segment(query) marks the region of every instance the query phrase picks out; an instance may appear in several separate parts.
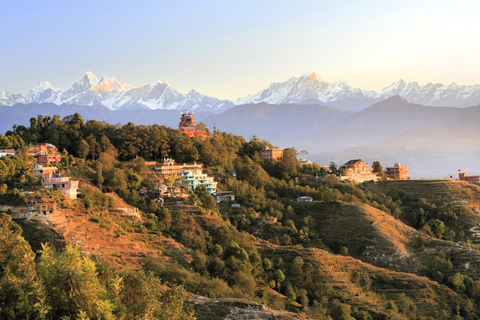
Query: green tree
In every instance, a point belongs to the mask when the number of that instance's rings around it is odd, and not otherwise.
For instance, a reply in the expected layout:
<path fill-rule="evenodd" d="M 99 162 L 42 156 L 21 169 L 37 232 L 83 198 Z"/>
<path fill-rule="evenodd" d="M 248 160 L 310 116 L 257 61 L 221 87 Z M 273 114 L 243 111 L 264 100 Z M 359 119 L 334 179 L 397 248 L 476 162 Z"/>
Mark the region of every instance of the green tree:
<path fill-rule="evenodd" d="M 78 157 L 79 157 L 85 160 L 85 159 L 89 152 L 90 148 L 89 144 L 83 139 L 82 139 L 78 145 L 77 149 L 77 153 Z"/>
<path fill-rule="evenodd" d="M 380 162 L 381 161 L 374 161 L 372 165 L 372 169 L 373 173 L 376 173 L 380 180 L 386 180 L 386 176 L 384 172 L 383 168 Z"/>
<path fill-rule="evenodd" d="M 42 245 L 41 256 L 38 268 L 38 272 L 45 289 L 47 302 L 52 308 L 52 317 L 59 318 L 63 316 L 76 317 L 82 314 L 91 317 L 101 314 L 110 319 L 110 313 L 113 308 L 106 296 L 106 289 L 100 284 L 97 274 L 95 263 L 90 259 L 82 254 L 77 246 L 68 244 L 63 252 L 57 257 L 53 246 Z"/>
<path fill-rule="evenodd" d="M 13 319 L 44 318 L 49 310 L 48 304 L 45 303 L 42 289 L 37 277 L 34 260 L 35 256 L 29 245 L 21 235 L 22 231 L 20 227 L 12 221 L 10 216 L 5 214 L 0 214 L 0 314 L 0 318 L 5 319 Z"/>
<path fill-rule="evenodd" d="M 183 287 L 175 286 L 164 293 L 160 299 L 160 308 L 159 317 L 160 319 L 179 320 L 195 320 L 194 310 L 192 305 L 186 302 L 186 293 Z"/>
<path fill-rule="evenodd" d="M 277 289 L 281 288 L 280 287 L 281 281 L 282 283 L 285 279 L 285 276 L 282 270 L 278 269 L 276 270 L 275 270 L 272 277 L 276 284 Z"/>
<path fill-rule="evenodd" d="M 294 290 L 291 284 L 289 283 L 288 283 L 285 289 L 285 293 L 287 297 L 290 301 L 295 301 L 296 299 L 296 295 Z"/>
<path fill-rule="evenodd" d="M 102 191 L 102 187 L 105 180 L 103 176 L 103 166 L 102 162 L 97 162 L 96 165 L 97 172 L 96 177 L 97 183 L 100 190 L 101 191 Z"/>
<path fill-rule="evenodd" d="M 447 229 L 449 229 L 445 226 L 444 222 L 438 219 L 431 219 L 427 221 L 427 225 L 430 226 L 431 231 L 433 232 L 434 236 L 440 239 L 447 233 Z"/>
<path fill-rule="evenodd" d="M 124 172 L 124 171 L 118 168 L 114 168 L 113 170 L 113 174 L 111 179 L 109 182 L 109 184 L 113 191 L 117 192 L 120 196 L 126 195 L 128 185 L 127 184 L 127 177 Z"/>
<path fill-rule="evenodd" d="M 331 174 L 336 175 L 338 175 L 338 171 L 337 166 L 335 162 L 331 161 L 329 165 L 329 169 L 331 173 Z"/>

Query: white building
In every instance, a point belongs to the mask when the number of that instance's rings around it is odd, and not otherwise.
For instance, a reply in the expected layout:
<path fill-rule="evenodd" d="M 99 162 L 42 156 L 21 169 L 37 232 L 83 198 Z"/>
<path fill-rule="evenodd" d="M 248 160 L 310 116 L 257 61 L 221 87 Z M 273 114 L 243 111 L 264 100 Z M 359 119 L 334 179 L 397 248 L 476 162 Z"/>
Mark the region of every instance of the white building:
<path fill-rule="evenodd" d="M 58 189 L 67 197 L 72 200 L 78 199 L 77 198 L 78 181 L 70 180 L 70 177 L 57 176 L 53 177 L 45 178 L 42 180 L 42 184 L 45 189 Z"/>
<path fill-rule="evenodd" d="M 206 191 L 211 194 L 215 194 L 217 186 L 217 182 L 213 181 L 213 177 L 210 177 L 206 174 L 202 173 L 201 169 L 194 170 L 182 171 L 180 174 L 179 182 L 186 185 L 190 190 L 194 190 L 199 187 L 204 187 Z"/>

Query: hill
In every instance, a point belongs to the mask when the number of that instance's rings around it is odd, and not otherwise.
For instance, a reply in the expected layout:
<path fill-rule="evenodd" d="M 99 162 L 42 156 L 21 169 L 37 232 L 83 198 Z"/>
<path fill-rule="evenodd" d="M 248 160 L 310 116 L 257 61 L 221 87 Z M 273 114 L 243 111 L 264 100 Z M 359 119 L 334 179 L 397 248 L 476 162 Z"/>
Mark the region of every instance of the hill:
<path fill-rule="evenodd" d="M 288 146 L 300 136 L 308 136 L 326 127 L 334 126 L 342 120 L 351 115 L 351 113 L 340 109 L 317 104 L 313 105 L 289 105 L 285 104 L 275 105 L 264 103 L 237 106 L 220 114 L 212 115 L 202 120 L 210 127 L 215 127 L 223 131 L 229 132 L 246 137 L 256 136 L 269 141 L 280 146 Z"/>
<path fill-rule="evenodd" d="M 400 162 L 409 166 L 409 175 L 414 178 L 457 177 L 457 169 L 475 174 L 479 170 L 476 160 L 480 154 L 479 144 L 480 136 L 455 127 L 435 127 L 423 129 L 409 130 L 380 142 L 371 146 L 349 148 L 340 152 L 314 155 L 311 159 L 323 164 L 332 161 L 341 164 L 351 159 L 360 158 L 370 164 L 374 161 L 379 161 L 386 166 L 391 166 L 395 163 Z"/>
<path fill-rule="evenodd" d="M 90 120 L 106 121 L 113 124 L 125 124 L 129 122 L 146 125 L 153 124 L 158 124 L 176 128 L 180 119 L 179 111 L 158 109 L 159 110 L 149 110 L 145 109 L 137 110 L 111 110 L 105 107 L 72 105 L 58 105 L 51 103 L 32 103 L 28 104 L 17 104 L 13 106 L 0 106 L 0 112 L 2 116 L 0 119 L 0 132 L 5 132 L 12 129 L 13 124 L 19 125 L 30 126 L 30 118 L 37 118 L 38 114 L 52 117 L 58 114 L 61 118 L 77 113 L 81 114 L 85 119 Z M 196 112 L 197 122 L 201 122 L 205 117 L 210 116 L 210 112 Z"/>
<path fill-rule="evenodd" d="M 0 296 L 5 296 L 0 313 L 19 313 L 36 318 L 40 310 L 51 317 L 106 314 L 113 319 L 139 314 L 173 312 L 189 320 L 195 311 L 198 318 L 271 317 L 327 319 L 444 318 L 476 318 L 480 313 L 476 306 L 480 301 L 480 281 L 476 272 L 480 266 L 480 251 L 477 246 L 480 198 L 480 187 L 446 180 L 422 180 L 355 183 L 343 181 L 314 164 L 301 167 L 293 149 L 285 149 L 283 158 L 277 161 L 261 160 L 259 153 L 264 143 L 256 138 L 247 142 L 241 137 L 216 130 L 212 137 L 205 140 L 191 139 L 180 131 L 160 126 L 111 125 L 96 121 L 85 121 L 77 114 L 65 119 L 38 119 L 31 122 L 31 128 L 18 128 L 0 140 L 8 147 L 19 148 L 20 152 L 0 158 L 0 202 L 2 210 L 0 236 L 7 241 L 0 251 L 0 264 L 10 271 L 20 265 L 26 273 L 14 279 L 11 272 L 0 273 Z M 33 168 L 37 160 L 21 149 L 25 142 L 44 141 L 53 137 L 63 151 L 57 164 L 61 174 L 79 182 L 79 194 L 65 196 L 61 189 L 45 189 L 40 182 L 39 172 Z M 217 191 L 230 191 L 235 199 L 224 201 L 202 187 L 193 188 L 175 174 L 160 174 L 154 162 L 157 155 L 170 156 L 178 163 L 204 163 L 203 173 L 217 181 Z M 23 221 L 24 237 L 36 248 L 41 248 L 35 261 L 33 252 L 20 235 L 19 228 L 11 222 L 10 214 L 19 219 L 32 218 L 35 222 Z M 13 296 L 10 284 L 22 278 L 22 285 Z M 66 283 L 78 289 L 71 302 Z M 299 196 L 310 196 L 313 202 L 297 202 Z M 51 213 L 40 209 L 42 202 L 52 206 Z M 39 242 L 52 242 L 57 248 L 40 246 Z M 82 276 L 73 278 L 72 267 Z"/>
<path fill-rule="evenodd" d="M 319 152 L 323 150 L 337 151 L 357 146 L 370 146 L 409 130 L 423 129 L 441 126 L 456 127 L 477 135 L 479 130 L 474 121 L 480 117 L 480 107 L 467 108 L 433 107 L 418 105 L 410 103 L 400 97 L 396 96 L 386 100 L 353 114 L 339 123 L 335 126 L 325 128 L 309 137 L 305 136 L 300 143 L 308 144 L 312 146 L 310 150 Z"/>
<path fill-rule="evenodd" d="M 304 216 L 298 208 L 299 218 L 309 217 L 324 242 L 331 245 L 343 238 L 352 255 L 361 257 L 364 262 L 345 256 L 332 254 L 326 250 L 274 245 L 255 237 L 240 233 L 218 216 L 204 213 L 201 208 L 183 205 L 168 204 L 172 214 L 180 218 L 171 228 L 178 228 L 189 219 L 194 219 L 195 230 L 193 234 L 211 234 L 215 239 L 219 236 L 215 230 L 226 230 L 247 250 L 257 250 L 265 258 L 275 261 L 282 259 L 285 275 L 290 281 L 299 278 L 307 290 L 331 297 L 332 305 L 326 309 L 319 306 L 312 309 L 310 314 L 329 313 L 333 318 L 346 316 L 342 306 L 363 309 L 376 317 L 385 312 L 384 307 L 390 301 L 395 301 L 399 306 L 399 312 L 404 315 L 431 316 L 456 307 L 466 308 L 467 302 L 450 289 L 426 278 L 399 271 L 406 270 L 421 274 L 421 265 L 409 243 L 418 232 L 383 212 L 367 205 L 353 203 L 337 204 L 315 203 L 308 207 L 309 213 Z M 232 299 L 232 292 L 222 285 L 192 272 L 197 269 L 195 253 L 188 246 L 191 241 L 184 237 L 182 228 L 177 230 L 183 234 L 173 239 L 162 235 L 155 225 L 160 226 L 152 217 L 141 213 L 141 217 L 123 216 L 113 211 L 111 205 L 106 211 L 86 210 L 80 202 L 62 210 L 65 220 L 61 223 L 51 223 L 49 228 L 62 235 L 67 243 L 77 243 L 86 254 L 100 256 L 116 269 L 134 268 L 151 270 L 172 284 L 180 281 L 190 291 L 196 294 L 210 295 L 215 294 L 215 301 L 195 296 L 186 299 L 195 302 L 197 319 L 223 319 L 229 315 L 238 319 L 249 318 L 255 315 L 258 319 L 266 319 L 274 315 L 277 319 L 301 319 L 299 315 L 266 308 L 253 301 Z M 97 199 L 103 195 L 96 188 L 84 183 L 81 187 L 83 193 Z M 282 301 L 288 303 L 285 295 L 275 296 L 273 289 L 264 301 Z M 129 206 L 115 195 L 107 195 L 114 207 Z M 302 274 L 294 273 L 298 261 L 302 261 Z M 24 234 L 28 240 L 33 236 L 26 227 Z M 182 211 L 188 214 L 181 218 Z M 228 238 L 221 241 L 226 245 Z M 23 222 L 24 226 L 31 223 Z M 385 268 L 374 267 L 381 265 Z"/>

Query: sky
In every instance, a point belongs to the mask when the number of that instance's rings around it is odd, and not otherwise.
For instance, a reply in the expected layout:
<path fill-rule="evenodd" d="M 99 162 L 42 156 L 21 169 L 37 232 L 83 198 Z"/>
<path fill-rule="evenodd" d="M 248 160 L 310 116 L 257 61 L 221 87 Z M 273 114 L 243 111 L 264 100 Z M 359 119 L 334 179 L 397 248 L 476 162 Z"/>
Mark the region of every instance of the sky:
<path fill-rule="evenodd" d="M 401 79 L 425 84 L 431 82 L 466 84 L 480 83 L 480 18 L 480 1 L 423 1 L 419 0 L 387 1 L 303 1 L 263 0 L 221 1 L 158 1 L 150 0 L 128 1 L 53 1 L 0 0 L 0 90 L 25 94 L 39 82 L 47 80 L 56 87 L 65 89 L 89 70 L 99 77 L 106 75 L 115 77 L 121 82 L 136 86 L 167 80 L 176 91 L 187 92 L 194 89 L 200 93 L 224 99 L 233 99 L 257 92 L 274 82 L 280 82 L 315 70 L 327 82 L 343 80 L 355 87 L 377 91 Z"/>

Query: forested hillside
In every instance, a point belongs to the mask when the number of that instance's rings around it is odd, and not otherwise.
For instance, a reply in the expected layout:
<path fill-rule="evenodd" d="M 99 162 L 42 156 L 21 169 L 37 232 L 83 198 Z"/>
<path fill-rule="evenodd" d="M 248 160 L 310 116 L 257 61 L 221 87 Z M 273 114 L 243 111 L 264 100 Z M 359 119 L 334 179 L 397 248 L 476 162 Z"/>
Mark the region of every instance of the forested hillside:
<path fill-rule="evenodd" d="M 75 114 L 64 118 L 41 116 L 30 119 L 30 126 L 17 126 L 0 137 L 0 149 L 16 148 L 17 154 L 0 158 L 0 206 L 25 206 L 31 197 L 56 202 L 59 212 L 45 224 L 32 220 L 12 220 L 10 208 L 1 217 L 0 238 L 0 317 L 8 319 L 154 319 L 476 319 L 480 318 L 480 279 L 477 273 L 480 259 L 475 229 L 479 222 L 480 188 L 453 180 L 385 181 L 356 184 L 338 179 L 335 174 L 339 166 L 332 162 L 328 171 L 316 163 L 300 166 L 295 148 L 287 148 L 281 161 L 261 160 L 260 147 L 272 145 L 255 137 L 247 141 L 242 137 L 217 130 L 205 141 L 189 137 L 181 131 L 158 125 L 114 125 L 93 120 L 84 121 L 81 115 Z M 177 179 L 157 173 L 145 161 L 160 161 L 171 157 L 178 163 L 202 163 L 206 172 L 218 182 L 218 191 L 233 191 L 235 202 L 219 202 L 202 188 L 185 191 L 182 197 L 164 197 L 162 206 L 158 187 L 164 183 L 173 189 L 179 183 Z M 37 161 L 27 153 L 28 146 L 45 142 L 55 145 L 62 153 L 59 171 L 79 181 L 79 199 L 69 200 L 58 190 L 44 190 L 32 171 Z M 138 208 L 138 214 L 124 215 L 119 208 Z M 296 202 L 299 196 L 313 197 L 313 202 Z"/>

